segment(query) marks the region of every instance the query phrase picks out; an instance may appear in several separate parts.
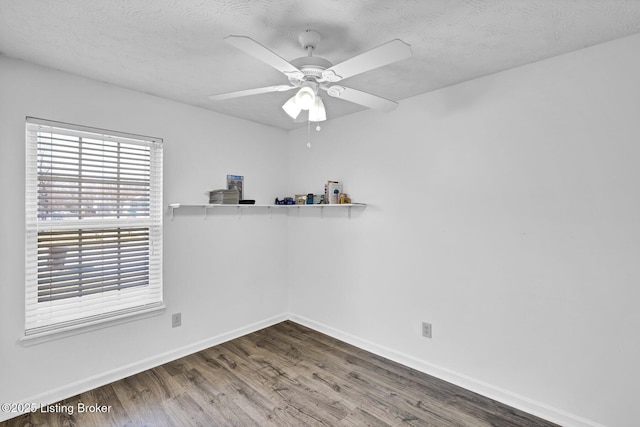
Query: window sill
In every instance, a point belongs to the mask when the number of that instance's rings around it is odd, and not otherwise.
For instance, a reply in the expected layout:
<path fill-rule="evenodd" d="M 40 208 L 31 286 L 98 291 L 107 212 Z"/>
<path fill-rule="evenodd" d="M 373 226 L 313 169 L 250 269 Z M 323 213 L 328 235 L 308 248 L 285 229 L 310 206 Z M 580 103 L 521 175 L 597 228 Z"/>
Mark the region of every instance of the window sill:
<path fill-rule="evenodd" d="M 164 313 L 166 309 L 165 304 L 160 306 L 141 311 L 121 315 L 116 317 L 100 320 L 90 323 L 82 324 L 26 336 L 20 338 L 19 341 L 23 346 L 27 347 L 80 334 L 97 330 L 147 318 L 159 316 Z"/>

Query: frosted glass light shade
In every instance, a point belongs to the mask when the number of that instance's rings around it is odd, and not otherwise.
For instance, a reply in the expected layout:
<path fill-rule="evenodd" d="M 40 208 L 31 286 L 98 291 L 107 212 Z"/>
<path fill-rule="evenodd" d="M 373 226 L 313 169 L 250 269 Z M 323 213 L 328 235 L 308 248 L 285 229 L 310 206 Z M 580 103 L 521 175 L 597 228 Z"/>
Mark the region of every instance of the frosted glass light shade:
<path fill-rule="evenodd" d="M 326 113 L 324 105 L 322 100 L 319 96 L 315 98 L 314 104 L 309 110 L 309 121 L 315 122 L 326 121 Z"/>
<path fill-rule="evenodd" d="M 292 119 L 296 119 L 299 114 L 301 110 L 300 106 L 297 104 L 296 100 L 296 96 L 292 96 L 282 107 L 283 109 Z"/>
<path fill-rule="evenodd" d="M 299 90 L 295 96 L 296 104 L 303 110 L 308 110 L 314 105 L 315 99 L 315 94 L 313 89 L 308 86 L 304 86 Z"/>

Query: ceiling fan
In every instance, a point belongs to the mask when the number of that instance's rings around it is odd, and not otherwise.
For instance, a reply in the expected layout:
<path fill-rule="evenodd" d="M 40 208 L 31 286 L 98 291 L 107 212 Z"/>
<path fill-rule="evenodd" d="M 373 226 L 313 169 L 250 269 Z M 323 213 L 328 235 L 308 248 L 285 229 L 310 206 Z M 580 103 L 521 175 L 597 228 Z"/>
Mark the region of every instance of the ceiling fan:
<path fill-rule="evenodd" d="M 284 74 L 290 83 L 232 92 L 209 96 L 213 100 L 218 101 L 258 94 L 274 92 L 281 92 L 298 89 L 297 93 L 281 107 L 292 119 L 296 119 L 302 110 L 309 110 L 308 120 L 318 122 L 326 120 L 326 112 L 319 91 L 325 91 L 329 96 L 348 101 L 373 109 L 386 112 L 394 110 L 398 104 L 393 101 L 362 91 L 336 84 L 342 80 L 412 56 L 410 46 L 399 39 L 395 39 L 345 61 L 335 65 L 326 59 L 312 54 L 321 40 L 320 34 L 312 30 L 306 30 L 299 35 L 298 40 L 308 55 L 288 62 L 278 55 L 249 37 L 232 35 L 225 37 L 225 41 L 264 62 Z"/>

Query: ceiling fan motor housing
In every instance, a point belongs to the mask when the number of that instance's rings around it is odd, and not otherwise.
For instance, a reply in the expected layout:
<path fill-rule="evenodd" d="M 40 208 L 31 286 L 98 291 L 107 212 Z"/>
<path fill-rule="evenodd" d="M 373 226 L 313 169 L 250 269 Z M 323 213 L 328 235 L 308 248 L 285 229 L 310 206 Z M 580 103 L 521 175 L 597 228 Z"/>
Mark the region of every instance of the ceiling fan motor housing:
<path fill-rule="evenodd" d="M 308 56 L 297 58 L 291 61 L 290 64 L 299 69 L 302 73 L 302 77 L 298 74 L 288 74 L 289 82 L 294 85 L 299 85 L 304 82 L 312 80 L 315 81 L 321 79 L 323 71 L 333 66 L 331 62 L 324 58 L 316 56 L 312 56 L 312 52 L 316 49 L 321 39 L 320 33 L 312 30 L 307 30 L 299 34 L 298 40 L 303 49 L 308 52 Z"/>
<path fill-rule="evenodd" d="M 291 78 L 289 79 L 292 84 L 311 78 L 315 80 L 322 78 L 322 71 L 333 66 L 331 62 L 321 57 L 313 56 L 307 56 L 305 57 L 297 58 L 291 61 L 291 64 L 300 70 L 303 74 L 305 78 L 298 80 L 293 76 L 293 82 Z"/>

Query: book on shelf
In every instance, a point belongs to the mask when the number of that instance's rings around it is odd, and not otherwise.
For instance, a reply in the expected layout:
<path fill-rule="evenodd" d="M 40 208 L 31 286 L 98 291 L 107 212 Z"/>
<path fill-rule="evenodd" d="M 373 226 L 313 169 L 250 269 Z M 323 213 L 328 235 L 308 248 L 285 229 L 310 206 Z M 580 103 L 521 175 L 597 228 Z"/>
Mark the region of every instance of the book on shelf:
<path fill-rule="evenodd" d="M 232 190 L 237 190 L 239 195 L 239 200 L 244 200 L 243 188 L 244 176 L 236 175 L 227 175 L 227 189 Z"/>
<path fill-rule="evenodd" d="M 238 204 L 240 199 L 238 189 L 219 189 L 217 190 L 213 190 L 209 192 L 209 204 Z"/>

